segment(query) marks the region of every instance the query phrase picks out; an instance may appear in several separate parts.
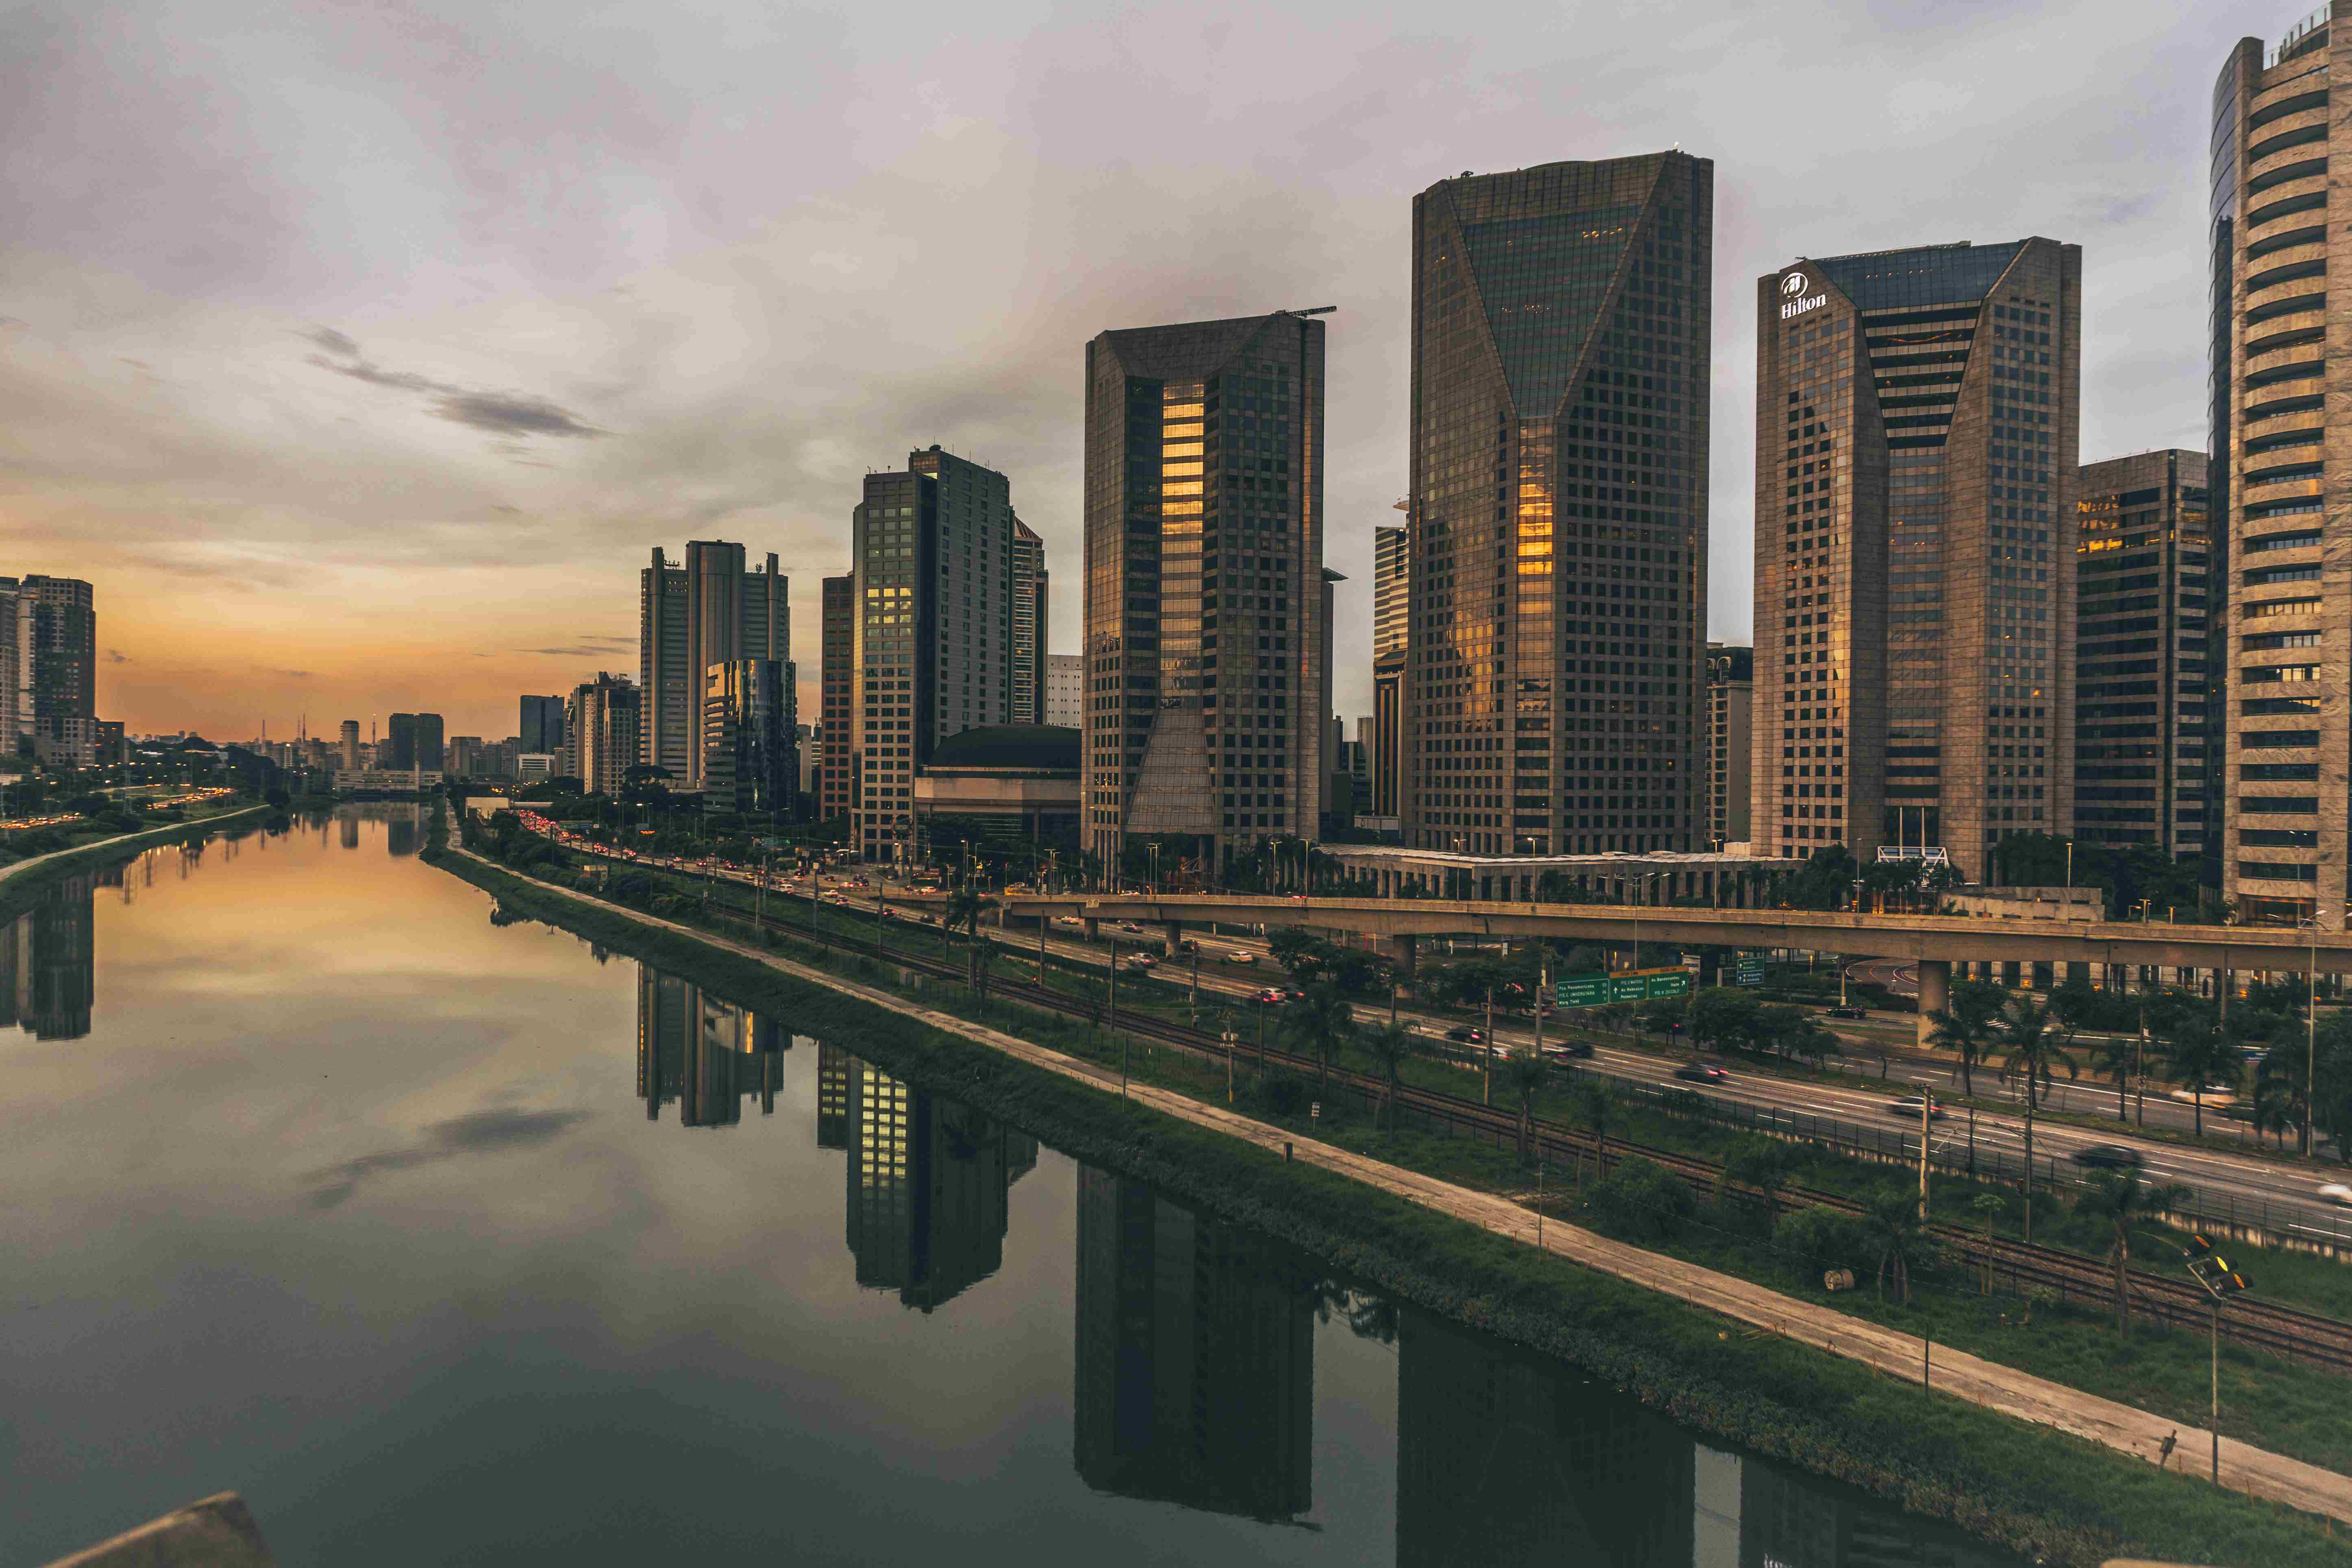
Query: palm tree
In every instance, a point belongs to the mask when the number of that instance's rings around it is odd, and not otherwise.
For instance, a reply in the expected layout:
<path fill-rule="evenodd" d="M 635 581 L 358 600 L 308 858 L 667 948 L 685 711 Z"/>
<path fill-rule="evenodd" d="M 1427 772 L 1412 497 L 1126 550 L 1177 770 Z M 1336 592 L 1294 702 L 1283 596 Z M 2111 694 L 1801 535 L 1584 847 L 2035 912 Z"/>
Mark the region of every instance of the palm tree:
<path fill-rule="evenodd" d="M 1576 1119 L 1593 1131 L 1596 1143 L 1594 1164 L 1596 1180 L 1604 1175 L 1608 1129 L 1613 1114 L 1613 1097 L 1605 1084 L 1579 1073 L 1573 1084 L 1573 1107 Z"/>
<path fill-rule="evenodd" d="M 1931 1011 L 1929 1044 L 1956 1052 L 1960 1068 L 1964 1096 L 1973 1097 L 1972 1068 L 1985 1057 L 1995 1037 L 1996 1022 L 2009 998 L 2008 991 L 1990 982 L 1971 979 L 1951 989 L 1948 1009 Z"/>
<path fill-rule="evenodd" d="M 1351 1006 L 1334 984 L 1326 982 L 1308 987 L 1303 999 L 1291 1005 L 1282 1021 L 1282 1032 L 1318 1058 L 1321 1090 L 1328 1092 L 1330 1058 L 1354 1033 Z"/>
<path fill-rule="evenodd" d="M 2063 1030 L 2048 1004 L 2022 995 L 2013 997 L 1997 1022 L 2004 1058 L 2001 1075 L 2004 1082 L 2013 1078 L 2022 1080 L 2026 1095 L 2023 1142 L 2025 1163 L 2024 1238 L 2030 1245 L 2032 1238 L 2034 1121 L 2042 1095 L 2054 1084 L 2054 1068 L 2063 1068 L 2070 1079 L 2077 1076 L 2076 1065 L 2065 1047 L 2071 1040 L 2072 1030 Z"/>
<path fill-rule="evenodd" d="M 1910 1268 L 1923 1258 L 1927 1249 L 1927 1236 L 1918 1213 L 1916 1194 L 1898 1187 L 1885 1189 L 1866 1201 L 1862 1219 L 1864 1232 L 1877 1250 L 1876 1290 L 1882 1295 L 1890 1269 L 1901 1301 L 1910 1302 Z"/>
<path fill-rule="evenodd" d="M 1504 1075 L 1506 1087 L 1518 1095 L 1519 1115 L 1517 1129 L 1517 1153 L 1523 1163 L 1528 1156 L 1531 1139 L 1533 1104 L 1536 1096 L 1547 1083 L 1549 1064 L 1538 1055 L 1530 1053 L 1524 1055 L 1514 1054 L 1505 1061 Z"/>
<path fill-rule="evenodd" d="M 2254 1123 L 2256 1131 L 2271 1131 L 2282 1152 L 2286 1134 L 2298 1131 L 2303 1123 L 2307 1095 L 2305 1058 L 2291 1049 L 2271 1049 L 2254 1075 Z"/>
<path fill-rule="evenodd" d="M 2186 1014 L 2170 1031 L 2166 1052 L 2170 1068 L 2191 1091 L 2194 1110 L 2194 1131 L 2202 1136 L 2202 1095 L 2210 1089 L 2234 1086 L 2242 1072 L 2242 1052 L 2217 1007 L 2200 1007 Z"/>
<path fill-rule="evenodd" d="M 969 878 L 959 884 L 947 900 L 943 916 L 943 928 L 950 933 L 962 928 L 969 946 L 967 970 L 968 989 L 977 994 L 982 985 L 978 964 L 979 925 L 982 915 L 993 906 L 993 900 L 980 892 L 972 881 Z"/>
<path fill-rule="evenodd" d="M 2191 1189 L 2179 1184 L 2147 1185 L 2138 1169 L 2127 1168 L 2097 1173 L 2076 1203 L 2076 1213 L 2106 1220 L 2112 1230 L 2107 1259 L 2112 1270 L 2118 1332 L 2126 1331 L 2128 1320 L 2130 1238 L 2134 1226 L 2189 1198 Z"/>
<path fill-rule="evenodd" d="M 1418 1052 L 1419 1039 L 1410 1028 L 1395 1024 L 1388 1024 L 1369 1031 L 1361 1037 L 1361 1042 L 1381 1070 L 1387 1084 L 1383 1104 L 1393 1131 L 1400 1085 L 1400 1070 L 1403 1062 Z"/>
<path fill-rule="evenodd" d="M 1753 1190 L 1762 1201 L 1768 1228 L 1777 1216 L 1777 1194 L 1788 1182 L 1795 1151 L 1787 1143 L 1757 1133 L 1739 1138 L 1727 1152 L 1721 1177 L 1723 1185 L 1740 1185 Z"/>

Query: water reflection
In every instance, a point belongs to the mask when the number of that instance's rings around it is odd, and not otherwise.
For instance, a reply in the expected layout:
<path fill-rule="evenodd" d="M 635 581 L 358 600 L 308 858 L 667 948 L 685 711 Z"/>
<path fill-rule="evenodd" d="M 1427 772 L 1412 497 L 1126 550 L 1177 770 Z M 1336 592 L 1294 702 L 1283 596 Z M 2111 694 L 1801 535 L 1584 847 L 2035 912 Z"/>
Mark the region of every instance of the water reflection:
<path fill-rule="evenodd" d="M 95 995 L 95 942 L 94 893 L 97 887 L 123 887 L 123 871 L 119 867 L 64 879 L 45 890 L 33 909 L 9 924 L 0 937 L 0 1027 L 13 1026 L 42 1040 L 80 1039 L 90 1032 Z"/>
<path fill-rule="evenodd" d="M 658 1120 L 663 1106 L 677 1102 L 680 1124 L 690 1129 L 732 1126 L 740 1121 L 742 1100 L 757 1096 L 762 1115 L 773 1113 L 775 1093 L 782 1082 L 782 1055 L 792 1044 L 777 1024 L 707 994 L 698 985 L 645 965 L 640 970 L 637 1007 L 637 1089 L 647 1120 Z"/>
<path fill-rule="evenodd" d="M 847 1059 L 842 1126 L 846 1161 L 846 1237 L 860 1287 L 898 1291 L 901 1304 L 928 1313 L 999 1270 L 1009 1222 L 1009 1190 L 1037 1161 L 1037 1142 L 960 1103 L 914 1089 L 856 1058 Z"/>

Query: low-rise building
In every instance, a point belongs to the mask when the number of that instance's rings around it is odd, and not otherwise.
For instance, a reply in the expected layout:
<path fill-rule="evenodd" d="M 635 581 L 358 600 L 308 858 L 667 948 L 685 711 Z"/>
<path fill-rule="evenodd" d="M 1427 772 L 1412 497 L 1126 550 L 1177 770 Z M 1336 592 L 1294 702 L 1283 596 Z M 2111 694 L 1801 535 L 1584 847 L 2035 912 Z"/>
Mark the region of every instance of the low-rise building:
<path fill-rule="evenodd" d="M 1003 724 L 963 731 L 938 743 L 931 759 L 917 772 L 913 795 L 918 836 L 937 854 L 962 842 L 1001 852 L 1056 848 L 1066 853 L 1077 848 L 1080 817 L 1080 731 L 1069 727 Z"/>

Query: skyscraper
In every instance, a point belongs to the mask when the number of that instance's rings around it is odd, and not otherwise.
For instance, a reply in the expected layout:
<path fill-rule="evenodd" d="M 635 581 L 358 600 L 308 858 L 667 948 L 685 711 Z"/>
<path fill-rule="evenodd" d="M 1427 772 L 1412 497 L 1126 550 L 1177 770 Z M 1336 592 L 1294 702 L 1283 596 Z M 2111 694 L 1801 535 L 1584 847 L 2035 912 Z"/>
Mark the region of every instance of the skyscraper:
<path fill-rule="evenodd" d="M 1015 518 L 1007 477 L 934 447 L 910 454 L 906 470 L 866 475 L 862 500 L 853 512 L 856 696 L 854 735 L 859 774 L 853 808 L 855 847 L 867 858 L 887 858 L 902 844 L 911 847 L 913 774 L 939 741 L 967 728 L 1012 722 L 1013 687 L 1013 641 Z"/>
<path fill-rule="evenodd" d="M 407 712 L 394 712 L 389 716 L 384 746 L 380 754 L 378 766 L 389 769 L 408 770 L 419 767 L 417 739 L 417 715 Z"/>
<path fill-rule="evenodd" d="M 1084 726 L 1085 659 L 1081 654 L 1049 654 L 1046 660 L 1046 702 L 1045 722 L 1056 727 L 1077 729 Z"/>
<path fill-rule="evenodd" d="M 577 686 L 568 705 L 565 721 L 567 772 L 581 780 L 583 791 L 617 796 L 625 784 L 627 772 L 641 759 L 642 694 L 625 677 L 600 671 L 593 681 Z"/>
<path fill-rule="evenodd" d="M 2329 222 L 2334 173 L 2343 173 L 2352 137 L 2329 110 L 2336 62 L 2352 57 L 2352 25 L 2338 37 L 2326 6 L 2299 21 L 2272 47 L 2245 37 L 2225 61 L 2212 96 L 2210 497 L 2217 519 L 2209 575 L 2233 604 L 2214 605 L 2210 666 L 2216 673 L 2223 811 L 2206 858 L 2242 918 L 2311 919 L 2334 931 L 2345 925 L 2352 719 L 2341 694 L 2352 686 L 2352 649 L 2344 629 L 2352 608 L 2352 570 L 2328 521 L 2352 496 L 2352 465 L 2327 463 L 2326 447 L 2348 426 L 2341 395 L 2352 358 L 2331 353 L 2329 276 L 2352 267 L 2352 231 Z"/>
<path fill-rule="evenodd" d="M 1671 153 L 1442 181 L 1415 198 L 1408 657 L 1403 671 L 1402 829 L 1408 846 L 1488 854 L 1692 849 L 1704 831 L 1697 752 L 1706 569 L 1712 162 Z"/>
<path fill-rule="evenodd" d="M 822 612 L 820 742 L 822 748 L 816 805 L 816 820 L 829 822 L 849 816 L 854 800 L 855 756 L 854 737 L 856 685 L 855 616 L 855 576 L 844 575 L 822 579 Z"/>
<path fill-rule="evenodd" d="M 1374 617 L 1372 652 L 1375 660 L 1391 651 L 1402 651 L 1407 647 L 1410 615 L 1410 530 L 1404 526 L 1374 528 Z"/>
<path fill-rule="evenodd" d="M 1314 836 L 1326 761 L 1320 753 L 1329 699 L 1323 627 L 1324 324 L 1312 314 L 1283 311 L 1259 317 L 1104 332 L 1087 345 L 1085 846 L 1114 868 L 1131 841 L 1160 840 L 1205 871 L 1221 872 L 1235 853 L 1271 837 Z"/>
<path fill-rule="evenodd" d="M 794 672 L 790 661 L 755 658 L 722 662 L 706 671 L 704 733 L 706 751 L 703 779 L 705 805 L 719 811 L 772 815 L 793 810 L 798 775 Z"/>
<path fill-rule="evenodd" d="M 420 712 L 414 715 L 415 758 L 415 765 L 427 771 L 443 769 L 446 751 L 443 717 L 439 713 Z"/>
<path fill-rule="evenodd" d="M 563 721 L 564 700 L 559 696 L 523 695 L 520 700 L 519 742 L 521 752 L 551 754 L 560 752 L 563 742 Z"/>
<path fill-rule="evenodd" d="M 1049 583 L 1043 539 L 1016 518 L 1013 525 L 1012 595 L 1013 723 L 1039 724 L 1045 723 L 1046 639 Z"/>
<path fill-rule="evenodd" d="M 362 766 L 361 756 L 360 726 L 356 720 L 341 721 L 340 730 L 341 768 L 347 771 L 358 771 Z"/>
<path fill-rule="evenodd" d="M 2149 845 L 2173 859 L 2203 856 L 2212 786 L 2205 724 L 2210 683 L 2207 656 L 2213 601 L 2223 585 L 2210 579 L 2211 546 L 2204 452 L 2159 450 L 2082 466 L 2077 502 L 2074 827 L 2077 839 L 2108 846 Z M 2319 712 L 2317 698 L 2288 694 L 2277 712 Z"/>
<path fill-rule="evenodd" d="M 1985 246 L 1957 244 L 1801 261 L 1759 279 L 1754 780 L 1750 831 L 1759 853 L 1799 859 L 1837 843 L 1867 860 L 1880 843 L 1943 846 L 1969 876 L 1987 876 L 1997 842 L 2009 835 L 2071 832 L 2080 247 L 2042 238 Z"/>
<path fill-rule="evenodd" d="M 95 761 L 98 736 L 95 706 L 96 664 L 94 589 L 88 581 L 28 574 L 19 579 L 16 595 L 16 667 L 24 690 L 22 732 L 30 731 L 37 756 L 85 767 Z"/>
<path fill-rule="evenodd" d="M 1753 759 L 1752 710 L 1753 647 L 1708 643 L 1706 693 L 1703 712 L 1708 792 L 1707 848 L 1718 850 L 1726 844 L 1749 842 Z"/>
<path fill-rule="evenodd" d="M 704 683 L 711 665 L 741 658 L 790 659 L 789 581 L 778 570 L 778 557 L 771 552 L 761 569 L 747 571 L 744 546 L 722 541 L 688 542 L 681 565 L 670 565 L 657 546 L 640 575 L 640 686 L 645 705 L 642 761 L 668 769 L 673 790 L 698 791 L 705 754 L 702 727 Z"/>

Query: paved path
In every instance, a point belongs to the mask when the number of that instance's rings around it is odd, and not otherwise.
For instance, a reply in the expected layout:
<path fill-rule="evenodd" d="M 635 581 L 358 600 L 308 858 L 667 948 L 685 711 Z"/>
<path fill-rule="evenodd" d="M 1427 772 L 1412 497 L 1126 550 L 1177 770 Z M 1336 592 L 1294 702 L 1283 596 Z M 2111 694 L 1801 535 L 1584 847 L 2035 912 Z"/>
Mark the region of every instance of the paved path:
<path fill-rule="evenodd" d="M 1922 1375 L 1923 1342 L 1726 1274 L 1613 1241 L 1559 1220 L 1546 1220 L 1511 1201 L 1305 1139 L 1169 1089 L 1134 1083 L 1128 1092 L 1139 1103 L 1269 1150 L 1293 1146 L 1295 1158 L 1336 1171 L 1411 1202 L 1597 1269 L 1906 1380 Z M 2172 1467 L 2199 1479 L 2210 1474 L 2211 1438 L 2206 1431 L 1939 1345 L 1924 1348 L 1932 1390 L 2025 1421 L 2049 1426 L 2154 1462 L 2168 1434 L 2178 1434 Z M 932 1027 L 983 1044 L 1046 1071 L 1117 1092 L 1117 1072 L 759 949 L 534 879 L 534 885 L 575 901 L 719 947 L 793 976 L 920 1020 Z M 2225 1439 L 2221 1454 L 2221 1483 L 2242 1492 L 2352 1523 L 2352 1478 Z M 493 869 L 505 869 L 468 850 L 452 850 Z"/>

